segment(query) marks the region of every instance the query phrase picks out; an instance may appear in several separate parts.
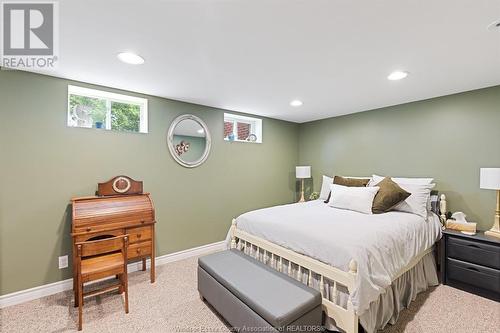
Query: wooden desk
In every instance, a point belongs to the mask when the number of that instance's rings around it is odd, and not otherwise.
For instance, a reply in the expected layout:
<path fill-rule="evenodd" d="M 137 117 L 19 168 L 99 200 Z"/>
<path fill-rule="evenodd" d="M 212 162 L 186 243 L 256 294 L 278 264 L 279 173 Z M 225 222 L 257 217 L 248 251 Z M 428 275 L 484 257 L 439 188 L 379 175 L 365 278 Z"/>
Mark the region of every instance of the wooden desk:
<path fill-rule="evenodd" d="M 155 213 L 153 204 L 149 193 L 127 194 L 72 198 L 72 223 L 73 263 L 77 254 L 75 243 L 84 241 L 100 239 L 115 236 L 129 234 L 128 260 L 142 260 L 142 270 L 146 271 L 146 260 L 149 256 L 151 260 L 150 278 L 151 283 L 155 283 Z M 76 272 L 74 265 L 73 276 L 76 282 Z M 74 292 L 76 287 L 74 282 Z"/>

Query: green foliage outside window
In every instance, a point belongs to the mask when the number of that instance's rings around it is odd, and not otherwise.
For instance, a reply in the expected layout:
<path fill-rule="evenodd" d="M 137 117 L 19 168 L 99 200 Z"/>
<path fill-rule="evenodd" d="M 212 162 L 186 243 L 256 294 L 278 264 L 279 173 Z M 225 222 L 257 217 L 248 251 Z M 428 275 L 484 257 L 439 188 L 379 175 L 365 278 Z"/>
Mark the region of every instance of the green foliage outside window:
<path fill-rule="evenodd" d="M 113 130 L 126 131 L 132 131 L 139 132 L 140 120 L 140 107 L 137 105 L 116 102 L 112 102 L 111 107 L 111 127 Z"/>
<path fill-rule="evenodd" d="M 107 112 L 106 99 L 101 99 L 71 94 L 69 100 L 70 106 L 70 113 L 75 122 L 77 127 L 95 127 L 97 122 L 102 122 L 102 128 L 105 128 Z M 116 102 L 111 102 L 111 129 L 119 131 L 129 131 L 140 132 L 140 106 L 132 104 Z"/>

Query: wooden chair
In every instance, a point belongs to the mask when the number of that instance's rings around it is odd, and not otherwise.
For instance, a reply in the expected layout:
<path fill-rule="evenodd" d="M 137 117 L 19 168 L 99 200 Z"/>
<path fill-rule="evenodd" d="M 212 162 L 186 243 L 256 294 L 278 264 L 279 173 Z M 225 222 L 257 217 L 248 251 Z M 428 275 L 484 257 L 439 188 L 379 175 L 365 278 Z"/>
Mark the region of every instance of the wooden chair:
<path fill-rule="evenodd" d="M 79 309 L 79 315 L 78 330 L 82 330 L 82 314 L 83 298 L 89 296 L 95 296 L 111 291 L 118 290 L 120 294 L 124 292 L 125 296 L 125 312 L 129 313 L 128 300 L 127 256 L 129 235 L 121 235 L 121 236 L 91 241 L 79 242 L 75 244 L 77 253 L 75 262 L 77 273 L 77 299 L 75 299 L 75 306 L 78 305 Z M 100 289 L 85 293 L 83 291 L 83 284 L 87 282 L 98 280 L 110 276 L 118 276 L 119 283 Z"/>

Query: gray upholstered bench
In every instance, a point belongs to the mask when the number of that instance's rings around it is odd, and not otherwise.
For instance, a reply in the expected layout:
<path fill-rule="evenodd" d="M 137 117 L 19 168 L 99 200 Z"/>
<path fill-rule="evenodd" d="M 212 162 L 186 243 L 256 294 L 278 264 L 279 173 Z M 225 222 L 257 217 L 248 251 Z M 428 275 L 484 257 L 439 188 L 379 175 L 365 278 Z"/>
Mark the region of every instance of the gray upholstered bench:
<path fill-rule="evenodd" d="M 227 320 L 230 325 L 241 332 L 318 332 L 321 328 L 322 311 L 321 306 L 321 293 L 291 278 L 236 250 L 228 250 L 199 258 L 198 275 L 198 289 L 201 297 L 207 301 Z"/>

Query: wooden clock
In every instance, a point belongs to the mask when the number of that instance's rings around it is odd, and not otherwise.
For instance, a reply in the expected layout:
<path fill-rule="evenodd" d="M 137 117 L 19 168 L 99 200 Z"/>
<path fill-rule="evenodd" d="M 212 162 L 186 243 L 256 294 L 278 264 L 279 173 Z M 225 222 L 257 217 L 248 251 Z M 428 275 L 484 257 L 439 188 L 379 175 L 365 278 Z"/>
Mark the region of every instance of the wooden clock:
<path fill-rule="evenodd" d="M 96 193 L 97 196 L 111 196 L 120 195 L 143 194 L 143 181 L 137 181 L 127 176 L 121 175 L 113 178 L 106 182 L 102 183 L 98 183 L 98 189 Z"/>

